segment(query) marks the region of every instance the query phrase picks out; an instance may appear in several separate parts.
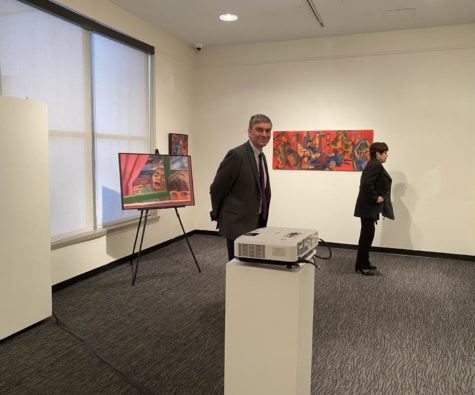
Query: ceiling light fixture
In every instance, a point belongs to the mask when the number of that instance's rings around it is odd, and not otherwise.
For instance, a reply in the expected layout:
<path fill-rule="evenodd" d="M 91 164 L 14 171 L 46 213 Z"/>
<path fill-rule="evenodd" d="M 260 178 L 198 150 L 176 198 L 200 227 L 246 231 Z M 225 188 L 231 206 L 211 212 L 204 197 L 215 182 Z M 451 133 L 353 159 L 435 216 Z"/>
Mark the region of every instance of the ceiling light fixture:
<path fill-rule="evenodd" d="M 226 22 L 232 22 L 237 20 L 238 18 L 238 16 L 233 14 L 227 13 L 219 16 L 219 19 Z"/>
<path fill-rule="evenodd" d="M 319 14 L 315 4 L 313 0 L 307 0 L 307 2 L 311 9 L 314 15 L 321 27 L 325 27 L 324 26 L 321 16 Z"/>

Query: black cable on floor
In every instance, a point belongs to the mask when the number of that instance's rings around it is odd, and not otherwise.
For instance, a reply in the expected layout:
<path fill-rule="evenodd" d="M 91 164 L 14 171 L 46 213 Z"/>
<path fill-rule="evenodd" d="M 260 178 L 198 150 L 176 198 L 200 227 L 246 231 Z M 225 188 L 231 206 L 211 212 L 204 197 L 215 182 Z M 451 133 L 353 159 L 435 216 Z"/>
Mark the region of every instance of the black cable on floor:
<path fill-rule="evenodd" d="M 316 255 L 316 258 L 323 259 L 323 260 L 327 260 L 331 258 L 332 256 L 332 251 L 330 247 L 324 240 L 320 238 L 319 241 L 319 245 L 321 241 L 323 245 L 328 249 L 329 253 L 330 254 L 326 257 L 323 257 Z"/>
<path fill-rule="evenodd" d="M 55 322 L 58 327 L 71 335 L 80 341 L 84 348 L 101 361 L 106 365 L 114 372 L 123 378 L 126 382 L 137 390 L 142 394 L 147 395 L 155 395 L 155 393 L 145 387 L 135 380 L 124 373 L 114 366 L 98 353 L 97 350 L 78 335 L 59 319 L 53 311 L 52 315 L 56 322 Z"/>

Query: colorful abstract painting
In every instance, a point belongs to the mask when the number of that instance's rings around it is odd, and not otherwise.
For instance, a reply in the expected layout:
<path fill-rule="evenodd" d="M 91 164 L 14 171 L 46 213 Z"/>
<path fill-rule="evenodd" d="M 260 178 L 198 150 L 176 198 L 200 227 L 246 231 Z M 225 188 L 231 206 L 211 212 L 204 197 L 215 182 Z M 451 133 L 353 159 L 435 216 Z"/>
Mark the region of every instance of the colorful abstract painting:
<path fill-rule="evenodd" d="M 184 134 L 169 133 L 169 154 L 172 155 L 188 155 L 188 135 Z"/>
<path fill-rule="evenodd" d="M 273 169 L 284 170 L 315 170 L 338 171 L 362 171 L 369 158 L 369 147 L 373 140 L 373 130 L 328 130 L 324 131 L 274 131 L 273 136 Z"/>
<path fill-rule="evenodd" d="M 151 154 L 119 153 L 119 161 L 122 205 L 122 209 L 148 209 L 177 207 L 194 205 L 194 195 L 191 162 L 191 156 L 178 156 Z"/>

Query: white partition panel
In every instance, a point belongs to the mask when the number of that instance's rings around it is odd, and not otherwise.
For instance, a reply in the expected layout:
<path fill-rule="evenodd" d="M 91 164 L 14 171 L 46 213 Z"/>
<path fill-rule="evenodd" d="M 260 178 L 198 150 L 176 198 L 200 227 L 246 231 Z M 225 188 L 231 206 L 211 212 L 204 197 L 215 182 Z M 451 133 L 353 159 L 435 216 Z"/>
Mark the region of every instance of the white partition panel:
<path fill-rule="evenodd" d="M 2 212 L 0 223 L 0 340 L 50 316 L 52 311 L 49 200 L 48 143 L 47 106 L 43 103 L 0 96 L 0 205 Z"/>

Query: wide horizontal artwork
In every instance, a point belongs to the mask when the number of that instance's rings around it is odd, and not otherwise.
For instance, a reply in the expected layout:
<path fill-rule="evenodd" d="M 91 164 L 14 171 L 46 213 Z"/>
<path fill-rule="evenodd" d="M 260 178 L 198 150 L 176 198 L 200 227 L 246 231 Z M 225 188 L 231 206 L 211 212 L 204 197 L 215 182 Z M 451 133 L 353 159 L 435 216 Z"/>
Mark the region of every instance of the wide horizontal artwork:
<path fill-rule="evenodd" d="M 122 209 L 147 209 L 177 207 L 194 205 L 194 197 L 191 162 L 191 156 L 126 153 L 119 153 L 119 160 L 122 204 Z"/>
<path fill-rule="evenodd" d="M 362 171 L 369 158 L 369 147 L 373 141 L 373 130 L 328 130 L 324 131 L 274 131 L 273 136 L 273 169 L 288 170 L 316 170 L 339 171 Z"/>

